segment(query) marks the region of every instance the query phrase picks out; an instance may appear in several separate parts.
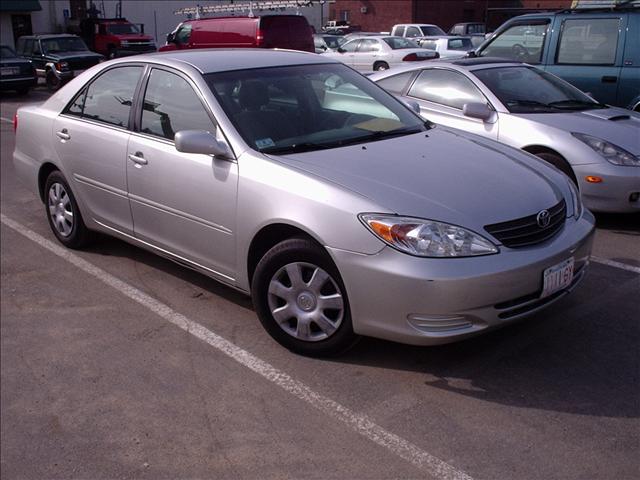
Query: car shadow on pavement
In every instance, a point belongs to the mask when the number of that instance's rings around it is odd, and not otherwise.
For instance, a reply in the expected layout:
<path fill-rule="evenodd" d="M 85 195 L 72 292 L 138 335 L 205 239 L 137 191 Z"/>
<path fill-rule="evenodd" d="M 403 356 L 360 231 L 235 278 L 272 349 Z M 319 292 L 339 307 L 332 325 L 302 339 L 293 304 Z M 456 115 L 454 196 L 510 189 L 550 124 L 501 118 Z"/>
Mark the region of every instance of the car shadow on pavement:
<path fill-rule="evenodd" d="M 596 224 L 598 228 L 612 231 L 616 233 L 637 235 L 640 236 L 640 213 L 615 214 L 611 213 L 595 213 L 596 220 Z"/>
<path fill-rule="evenodd" d="M 549 309 L 513 325 L 461 342 L 442 346 L 424 347 L 409 346 L 365 338 L 337 361 L 394 370 L 424 373 L 423 385 L 490 402 L 516 407 L 593 416 L 631 418 L 640 417 L 640 350 L 640 324 L 637 312 L 637 298 L 640 276 L 601 265 L 593 265 L 582 286 Z"/>
<path fill-rule="evenodd" d="M 640 278 L 637 274 L 593 263 L 588 274 L 577 290 L 550 308 L 523 321 L 469 340 L 443 346 L 417 347 L 369 338 L 364 338 L 349 351 L 337 357 L 320 361 L 369 366 L 389 370 L 417 372 L 423 375 L 420 380 L 425 386 L 504 405 L 594 416 L 630 418 L 640 417 L 640 380 L 638 374 L 640 362 L 640 323 L 637 318 L 637 294 Z M 154 254 L 109 237 L 101 237 L 88 251 L 100 255 L 126 258 L 188 282 L 195 290 L 220 297 L 248 310 L 253 310 L 250 298 L 205 276 Z"/>

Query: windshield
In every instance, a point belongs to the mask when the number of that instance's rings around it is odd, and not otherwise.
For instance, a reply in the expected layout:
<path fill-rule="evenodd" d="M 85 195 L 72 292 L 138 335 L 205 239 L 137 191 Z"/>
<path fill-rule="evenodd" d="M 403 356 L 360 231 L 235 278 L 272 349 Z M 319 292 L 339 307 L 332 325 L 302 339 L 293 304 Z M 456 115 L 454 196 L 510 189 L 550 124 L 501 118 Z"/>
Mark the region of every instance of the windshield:
<path fill-rule="evenodd" d="M 72 51 L 84 51 L 89 49 L 79 37 L 60 37 L 58 38 L 45 39 L 41 41 L 43 52 L 51 54 L 54 53 Z"/>
<path fill-rule="evenodd" d="M 0 49 L 0 58 L 5 59 L 12 58 L 16 58 L 17 56 L 13 50 L 10 47 L 6 46 L 1 46 Z"/>
<path fill-rule="evenodd" d="M 117 24 L 108 24 L 107 29 L 108 33 L 115 35 L 141 34 L 139 29 L 136 25 L 129 23 L 119 23 Z"/>
<path fill-rule="evenodd" d="M 484 34 L 486 29 L 484 24 L 469 24 L 471 25 L 467 25 L 467 33 L 470 34 Z"/>
<path fill-rule="evenodd" d="M 416 41 L 412 40 L 402 37 L 387 37 L 382 40 L 389 45 L 393 50 L 401 49 L 416 48 L 420 48 L 420 45 Z"/>
<path fill-rule="evenodd" d="M 605 106 L 596 102 L 576 88 L 553 75 L 533 67 L 521 66 L 513 66 L 473 70 L 474 75 L 482 81 L 500 100 L 511 113 L 555 113 L 568 110 L 582 110 L 604 108 Z M 527 88 L 522 88 L 523 84 Z"/>
<path fill-rule="evenodd" d="M 282 154 L 332 148 L 420 132 L 426 129 L 424 121 L 392 96 L 358 73 L 343 64 L 316 64 L 308 65 L 264 68 L 208 74 L 204 77 L 220 104 L 247 144 L 261 152 Z"/>
<path fill-rule="evenodd" d="M 420 29 L 422 32 L 424 36 L 442 36 L 446 35 L 444 31 L 438 27 L 436 26 L 421 26 Z"/>

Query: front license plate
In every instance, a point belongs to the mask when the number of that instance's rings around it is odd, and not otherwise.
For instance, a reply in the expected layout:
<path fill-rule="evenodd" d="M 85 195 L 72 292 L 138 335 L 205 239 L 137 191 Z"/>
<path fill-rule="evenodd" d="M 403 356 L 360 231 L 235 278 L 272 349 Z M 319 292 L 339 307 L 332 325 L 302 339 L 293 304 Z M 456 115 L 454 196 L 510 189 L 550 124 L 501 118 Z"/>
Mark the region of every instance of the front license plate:
<path fill-rule="evenodd" d="M 20 73 L 20 68 L 14 67 L 4 67 L 0 68 L 0 74 L 3 75 L 16 75 Z"/>
<path fill-rule="evenodd" d="M 543 271 L 543 290 L 540 298 L 544 298 L 552 294 L 569 286 L 573 280 L 574 268 L 574 258 L 572 257 Z"/>

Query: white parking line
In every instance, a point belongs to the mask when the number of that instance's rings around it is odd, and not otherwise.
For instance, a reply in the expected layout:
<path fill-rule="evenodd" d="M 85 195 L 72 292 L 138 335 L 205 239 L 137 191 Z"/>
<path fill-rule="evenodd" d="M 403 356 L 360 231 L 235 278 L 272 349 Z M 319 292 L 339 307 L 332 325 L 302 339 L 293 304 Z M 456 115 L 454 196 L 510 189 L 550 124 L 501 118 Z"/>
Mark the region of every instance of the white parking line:
<path fill-rule="evenodd" d="M 423 450 L 414 444 L 376 424 L 365 415 L 355 412 L 333 400 L 314 391 L 309 387 L 280 370 L 181 314 L 129 284 L 121 280 L 66 249 L 50 241 L 19 223 L 1 213 L 0 218 L 2 223 L 46 249 L 117 290 L 126 296 L 152 311 L 167 321 L 205 342 L 231 358 L 294 396 L 347 425 L 356 432 L 388 450 L 439 480 L 474 480 L 470 476 Z"/>
<path fill-rule="evenodd" d="M 0 117 L 0 120 L 8 123 L 13 123 L 13 121 L 9 119 L 4 117 Z"/>
<path fill-rule="evenodd" d="M 598 257 L 593 257 L 592 255 L 591 260 L 598 263 L 617 268 L 636 273 L 640 274 L 640 267 L 635 266 L 628 264 L 611 260 Z"/>

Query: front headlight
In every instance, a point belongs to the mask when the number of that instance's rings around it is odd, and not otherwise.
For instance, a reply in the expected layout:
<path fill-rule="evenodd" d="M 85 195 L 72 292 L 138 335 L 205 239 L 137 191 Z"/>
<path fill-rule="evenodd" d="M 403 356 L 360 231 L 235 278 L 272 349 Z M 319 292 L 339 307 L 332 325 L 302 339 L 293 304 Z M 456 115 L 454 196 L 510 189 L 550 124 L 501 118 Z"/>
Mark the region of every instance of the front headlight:
<path fill-rule="evenodd" d="M 636 156 L 620 147 L 599 138 L 580 133 L 572 133 L 573 136 L 586 144 L 612 164 L 627 166 L 640 166 L 640 159 Z"/>
<path fill-rule="evenodd" d="M 68 62 L 64 61 L 60 61 L 60 62 L 55 63 L 55 66 L 58 71 L 64 71 L 69 69 L 69 65 Z"/>
<path fill-rule="evenodd" d="M 408 254 L 423 257 L 447 258 L 486 255 L 498 253 L 498 248 L 482 236 L 461 227 L 431 220 L 408 217 L 401 217 L 389 215 L 367 213 L 358 215 L 361 220 L 369 230 L 386 243 L 396 249 Z"/>
<path fill-rule="evenodd" d="M 571 193 L 572 198 L 573 210 L 573 216 L 577 219 L 581 217 L 583 210 L 583 205 L 581 199 L 580 194 L 575 184 L 571 180 L 567 180 L 568 185 Z"/>

